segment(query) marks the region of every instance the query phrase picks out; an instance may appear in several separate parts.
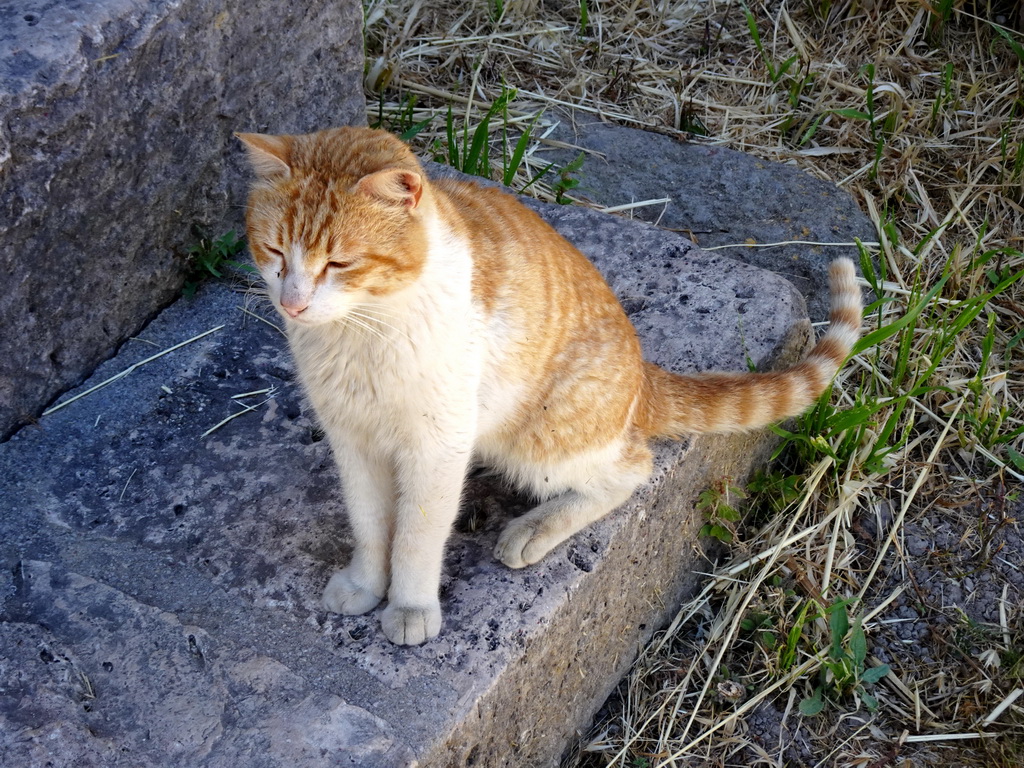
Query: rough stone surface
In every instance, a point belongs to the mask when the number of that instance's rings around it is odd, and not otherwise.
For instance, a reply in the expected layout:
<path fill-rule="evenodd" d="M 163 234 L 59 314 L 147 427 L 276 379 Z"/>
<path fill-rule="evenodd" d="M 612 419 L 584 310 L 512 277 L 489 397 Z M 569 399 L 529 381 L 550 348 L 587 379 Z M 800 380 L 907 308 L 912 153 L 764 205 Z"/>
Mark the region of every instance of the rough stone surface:
<path fill-rule="evenodd" d="M 854 243 L 854 238 L 869 242 L 877 239 L 874 227 L 849 194 L 792 166 L 774 163 L 726 148 L 677 141 L 670 137 L 601 122 L 593 116 L 580 112 L 558 115 L 561 122 L 550 138 L 591 150 L 579 175 L 582 184 L 572 192 L 609 207 L 647 200 L 671 198 L 670 204 L 637 208 L 629 215 L 687 235 L 704 248 L 728 245 L 798 241 Z M 784 275 L 804 294 L 812 321 L 826 320 L 828 315 L 828 264 L 838 256 L 858 257 L 855 248 L 789 244 L 771 247 L 740 247 L 719 251 L 731 257 Z M 579 150 L 558 149 L 537 154 L 538 160 L 564 165 L 579 154 Z"/>
<path fill-rule="evenodd" d="M 281 334 L 240 310 L 247 298 L 219 283 L 173 305 L 96 372 L 82 390 L 209 328 L 225 327 L 145 365 L 21 431 L 0 448 L 0 558 L 0 751 L 10 765 L 99 766 L 509 766 L 552 766 L 617 682 L 642 644 L 673 611 L 704 570 L 693 503 L 698 492 L 727 475 L 739 483 L 771 443 L 766 433 L 657 444 L 654 477 L 621 509 L 561 546 L 537 566 L 513 572 L 492 559 L 491 551 L 503 521 L 529 507 L 486 474 L 470 479 L 461 522 L 451 541 L 441 592 L 445 619 L 440 637 L 416 649 L 390 646 L 379 629 L 379 610 L 361 618 L 327 615 L 316 604 L 328 576 L 349 557 L 350 545 L 332 459 L 298 393 Z M 671 233 L 586 210 L 539 206 L 602 269 L 630 312 L 649 357 L 677 370 L 782 365 L 797 359 L 810 337 L 802 299 L 790 284 L 772 274 L 698 250 Z M 241 408 L 240 401 L 257 407 L 203 438 L 203 433 Z M 271 388 L 271 392 L 235 400 L 231 396 Z"/>
<path fill-rule="evenodd" d="M 266 0 L 189 0 L 72 2 L 30 1 L 0 4 L 0 277 L 0 324 L 7 342 L 0 360 L 0 439 L 36 416 L 48 401 L 83 378 L 180 291 L 185 267 L 185 248 L 196 240 L 194 225 L 205 225 L 216 235 L 240 225 L 245 179 L 231 133 L 240 130 L 304 131 L 345 123 L 363 123 L 361 5 L 353 0 L 284 5 Z"/>

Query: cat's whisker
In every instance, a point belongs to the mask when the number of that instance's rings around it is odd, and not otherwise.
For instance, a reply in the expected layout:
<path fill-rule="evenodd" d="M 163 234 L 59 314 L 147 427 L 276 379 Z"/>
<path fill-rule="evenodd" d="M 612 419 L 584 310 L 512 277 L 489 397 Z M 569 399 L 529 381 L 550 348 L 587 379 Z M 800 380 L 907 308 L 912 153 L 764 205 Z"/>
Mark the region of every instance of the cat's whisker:
<path fill-rule="evenodd" d="M 353 326 L 364 329 L 371 335 L 381 340 L 393 344 L 393 340 L 388 337 L 384 332 L 362 319 L 357 315 L 350 313 L 345 318 L 347 323 L 351 323 Z"/>
<path fill-rule="evenodd" d="M 367 314 L 371 314 L 375 317 L 394 319 L 398 319 L 404 316 L 400 313 L 396 313 L 389 305 L 378 303 L 363 302 L 358 304 L 353 305 L 352 310 L 357 311 L 361 311 Z"/>
<path fill-rule="evenodd" d="M 358 318 L 367 323 L 374 322 L 383 328 L 385 328 L 401 336 L 407 340 L 411 340 L 408 334 L 400 328 L 387 322 L 380 317 L 360 312 L 358 309 L 354 309 L 349 312 L 351 317 Z"/>
<path fill-rule="evenodd" d="M 287 335 L 284 329 L 257 313 L 243 306 L 237 306 L 237 308 L 244 314 L 266 324 L 285 336 Z"/>
<path fill-rule="evenodd" d="M 353 334 L 363 341 L 369 341 L 371 338 L 364 329 L 360 326 L 353 324 L 348 316 L 340 321 L 340 325 L 344 330 Z"/>

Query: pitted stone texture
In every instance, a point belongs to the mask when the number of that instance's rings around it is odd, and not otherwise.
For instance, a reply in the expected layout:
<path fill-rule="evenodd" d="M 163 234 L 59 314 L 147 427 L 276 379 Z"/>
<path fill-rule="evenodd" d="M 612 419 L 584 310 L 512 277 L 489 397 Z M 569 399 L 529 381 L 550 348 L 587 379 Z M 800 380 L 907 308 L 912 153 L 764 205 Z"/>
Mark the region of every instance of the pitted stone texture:
<path fill-rule="evenodd" d="M 590 150 L 579 175 L 582 184 L 573 192 L 604 206 L 616 206 L 647 200 L 671 198 L 670 204 L 636 208 L 629 215 L 690 236 L 703 247 L 797 241 L 853 243 L 855 238 L 868 242 L 878 239 L 873 225 L 847 192 L 791 166 L 770 162 L 728 148 L 681 142 L 667 136 L 601 122 L 593 116 L 578 111 L 571 116 L 559 115 L 561 123 L 549 137 Z M 828 264 L 841 255 L 857 259 L 856 248 L 789 244 L 780 246 L 728 248 L 718 253 L 783 275 L 803 293 L 812 321 L 828 318 Z M 559 149 L 538 153 L 537 160 L 563 165 L 578 155 L 578 150 Z"/>
<path fill-rule="evenodd" d="M 451 766 L 556 766 L 561 753 L 610 693 L 643 643 L 670 617 L 706 567 L 696 532 L 702 522 L 693 510 L 698 492 L 727 476 L 739 484 L 772 443 L 767 434 L 657 444 L 653 477 L 621 509 L 557 548 L 538 565 L 513 572 L 491 557 L 502 523 L 530 506 L 486 473 L 472 478 L 447 556 L 441 598 L 445 618 L 440 637 L 414 649 L 392 646 L 380 631 L 380 609 L 359 618 L 327 615 L 317 601 L 332 571 L 347 561 L 351 547 L 332 458 L 292 382 L 292 368 L 280 333 L 239 310 L 246 297 L 216 284 L 166 310 L 92 377 L 98 383 L 154 353 L 223 323 L 224 328 L 158 359 L 21 431 L 0 448 L 0 551 L 3 634 L 0 657 L 16 695 L 0 697 L 2 745 L 31 760 L 55 741 L 63 745 L 59 765 L 158 765 L 161 758 L 189 766 L 277 765 L 300 768 L 329 764 Z M 762 366 L 792 362 L 809 340 L 802 299 L 791 285 L 772 274 L 701 252 L 676 235 L 590 211 L 536 205 L 599 265 L 629 308 L 649 356 L 678 370 L 745 369 L 747 357 Z M 266 390 L 242 401 L 259 406 L 203 438 L 204 432 L 241 407 L 232 395 Z"/>
<path fill-rule="evenodd" d="M 237 644 L 224 645 L 200 627 L 181 624 L 173 614 L 136 602 L 122 592 L 47 562 L 21 561 L 15 574 L 18 593 L 9 600 L 0 631 L 0 646 L 5 647 L 3 694 L 12 704 L 0 711 L 0 741 L 31 729 L 31 738 L 13 739 L 3 747 L 4 765 L 112 766 L 215 765 L 271 766 L 313 764 L 329 756 L 332 764 L 365 767 L 411 764 L 414 755 L 398 742 L 387 723 L 329 693 L 319 691 L 280 662 Z"/>
<path fill-rule="evenodd" d="M 78 382 L 179 292 L 185 270 L 185 248 L 196 241 L 195 225 L 205 226 L 216 236 L 232 227 L 240 231 L 246 176 L 232 132 L 243 130 L 305 131 L 346 123 L 363 123 L 361 6 L 352 0 L 284 5 L 266 0 L 244 3 L 237 0 L 104 0 L 94 3 L 59 3 L 45 0 L 0 4 L 0 271 L 5 287 L 0 296 L 0 325 L 5 331 L 0 360 L 0 440 L 31 419 L 59 392 Z"/>

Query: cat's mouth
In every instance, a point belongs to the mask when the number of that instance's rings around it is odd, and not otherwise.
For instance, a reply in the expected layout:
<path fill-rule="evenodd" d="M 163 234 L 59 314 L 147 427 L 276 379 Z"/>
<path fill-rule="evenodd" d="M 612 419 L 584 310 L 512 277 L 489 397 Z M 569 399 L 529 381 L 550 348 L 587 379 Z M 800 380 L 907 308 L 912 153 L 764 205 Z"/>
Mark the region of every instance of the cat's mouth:
<path fill-rule="evenodd" d="M 316 320 L 303 314 L 296 316 L 292 316 L 286 313 L 285 314 L 285 318 L 286 322 L 304 326 L 310 326 L 319 324 L 319 321 Z"/>

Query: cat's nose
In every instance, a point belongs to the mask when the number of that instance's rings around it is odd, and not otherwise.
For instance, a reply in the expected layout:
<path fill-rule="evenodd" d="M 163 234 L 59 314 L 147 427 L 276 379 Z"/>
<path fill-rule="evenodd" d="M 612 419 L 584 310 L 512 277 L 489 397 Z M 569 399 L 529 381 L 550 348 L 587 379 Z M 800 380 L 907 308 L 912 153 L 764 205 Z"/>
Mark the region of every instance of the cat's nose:
<path fill-rule="evenodd" d="M 281 301 L 281 306 L 290 317 L 295 318 L 305 310 L 308 306 L 308 302 L 305 302 L 294 300 L 287 302 L 284 300 Z"/>

